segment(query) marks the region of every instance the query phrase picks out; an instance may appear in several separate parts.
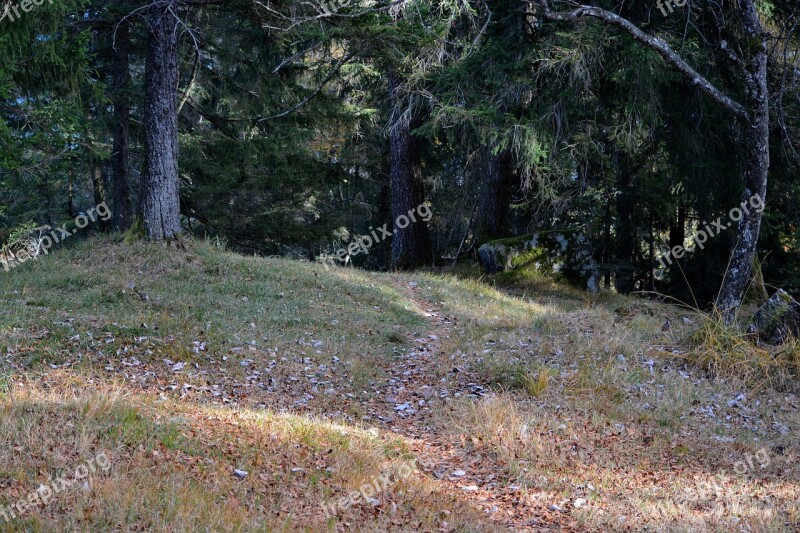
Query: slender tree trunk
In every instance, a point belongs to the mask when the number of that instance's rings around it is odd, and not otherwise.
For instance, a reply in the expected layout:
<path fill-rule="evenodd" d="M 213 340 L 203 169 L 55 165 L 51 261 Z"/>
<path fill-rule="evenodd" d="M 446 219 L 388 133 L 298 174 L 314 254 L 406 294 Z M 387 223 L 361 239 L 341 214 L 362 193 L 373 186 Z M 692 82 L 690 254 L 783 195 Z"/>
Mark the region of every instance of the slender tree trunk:
<path fill-rule="evenodd" d="M 427 225 L 418 213 L 418 209 L 425 201 L 420 154 L 419 140 L 410 134 L 417 122 L 403 117 L 401 97 L 396 92 L 402 80 L 391 71 L 388 76 L 391 107 L 389 130 L 390 158 L 390 176 L 392 200 L 392 215 L 394 227 L 394 234 L 392 244 L 392 266 L 396 269 L 407 269 L 432 264 L 432 248 Z"/>
<path fill-rule="evenodd" d="M 106 203 L 107 206 L 106 167 L 106 162 L 99 164 L 96 161 L 91 170 L 92 174 L 93 193 L 95 206 Z M 108 226 L 107 221 L 100 220 L 98 221 L 101 230 L 106 231 Z"/>
<path fill-rule="evenodd" d="M 151 5 L 147 13 L 148 41 L 145 74 L 145 99 L 144 112 L 145 156 L 146 169 L 143 180 L 142 201 L 142 216 L 146 238 L 153 240 L 173 240 L 181 235 L 179 193 L 178 155 L 177 85 L 178 81 L 177 2 L 172 1 L 167 4 L 159 3 Z"/>
<path fill-rule="evenodd" d="M 68 187 L 66 203 L 66 207 L 67 213 L 70 218 L 75 218 L 77 214 L 74 207 L 74 171 L 70 168 L 68 176 Z"/>
<path fill-rule="evenodd" d="M 648 278 L 649 284 L 649 289 L 651 292 L 655 292 L 655 246 L 654 223 L 654 217 L 652 213 L 649 213 L 649 234 L 648 241 L 649 265 L 650 265 Z"/>
<path fill-rule="evenodd" d="M 677 210 L 677 216 L 670 228 L 669 241 L 669 248 L 672 249 L 676 246 L 684 246 L 685 242 L 686 209 L 682 203 Z"/>
<path fill-rule="evenodd" d="M 483 175 L 478 213 L 477 238 L 479 242 L 508 236 L 509 226 L 509 212 L 512 196 L 513 173 L 511 152 L 507 151 L 494 154 L 487 151 L 486 171 Z"/>
<path fill-rule="evenodd" d="M 746 35 L 753 40 L 758 39 L 761 43 L 749 63 L 746 75 L 747 93 L 747 106 L 750 111 L 750 122 L 745 132 L 747 163 L 741 209 L 744 214 L 739 222 L 728 268 L 717 301 L 717 307 L 728 324 L 732 323 L 743 300 L 750 277 L 762 219 L 761 213 L 752 207 L 751 200 L 756 195 L 760 196 L 762 206 L 766 196 L 768 172 L 770 163 L 769 146 L 769 96 L 767 82 L 767 50 L 766 35 L 761 27 L 759 16 L 753 2 L 743 2 L 742 13 Z"/>
<path fill-rule="evenodd" d="M 631 196 L 632 174 L 621 168 L 619 180 L 619 193 L 616 199 L 616 206 L 618 221 L 616 235 L 616 253 L 617 265 L 615 271 L 615 284 L 617 291 L 622 294 L 628 294 L 633 290 L 634 280 L 634 268 L 637 240 L 635 222 L 635 205 Z"/>
<path fill-rule="evenodd" d="M 381 185 L 379 202 L 378 207 L 378 215 L 379 225 L 387 224 L 387 228 L 392 225 L 391 219 L 392 215 L 391 198 L 390 170 L 389 155 L 388 151 L 383 151 L 381 159 Z M 391 264 L 392 241 L 391 237 L 381 240 L 380 244 L 381 262 L 383 268 L 388 269 Z"/>
<path fill-rule="evenodd" d="M 102 171 L 101 167 L 96 162 L 92 165 L 91 170 L 93 193 L 94 204 L 97 205 L 105 201 L 105 187 L 104 187 Z"/>
<path fill-rule="evenodd" d="M 612 220 L 611 207 L 613 195 L 608 192 L 608 185 L 606 191 L 606 197 L 604 219 L 604 229 L 603 248 L 601 256 L 601 264 L 604 271 L 604 286 L 607 291 L 611 288 L 611 270 L 609 266 L 611 262 L 611 253 L 612 243 L 611 232 Z"/>
<path fill-rule="evenodd" d="M 115 46 L 113 53 L 112 80 L 112 96 L 114 109 L 113 150 L 111 159 L 112 169 L 113 211 L 113 226 L 116 231 L 125 231 L 131 226 L 131 210 L 129 172 L 129 93 L 130 82 L 129 59 L 130 39 L 128 23 L 123 22 L 117 27 Z"/>

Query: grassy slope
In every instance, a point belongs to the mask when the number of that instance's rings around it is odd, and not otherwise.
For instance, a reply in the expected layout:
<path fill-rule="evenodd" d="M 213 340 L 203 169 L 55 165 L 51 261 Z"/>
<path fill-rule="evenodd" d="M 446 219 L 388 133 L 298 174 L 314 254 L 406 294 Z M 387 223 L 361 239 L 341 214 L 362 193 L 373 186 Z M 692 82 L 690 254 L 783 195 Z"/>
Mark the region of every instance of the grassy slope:
<path fill-rule="evenodd" d="M 432 331 L 420 305 L 403 287 L 413 280 L 424 298 L 455 319 L 454 329 L 442 339 L 443 359 L 435 377 L 446 387 L 460 379 L 450 371 L 453 365 L 479 376 L 498 393 L 479 399 L 462 396 L 434 404 L 431 431 L 464 443 L 459 453 L 496 460 L 499 483 L 519 487 L 521 501 L 557 504 L 584 528 L 735 529 L 743 526 L 779 528 L 798 523 L 797 431 L 800 426 L 796 396 L 767 390 L 755 395 L 739 385 L 706 378 L 661 358 L 690 327 L 675 308 L 613 296 L 596 299 L 537 280 L 517 280 L 511 292 L 500 292 L 478 281 L 450 276 L 372 274 L 279 259 L 245 258 L 196 242 L 185 252 L 142 244 L 124 246 L 107 239 L 93 239 L 1 274 L 0 349 L 3 353 L 0 434 L 0 504 L 16 501 L 53 476 L 73 471 L 84 459 L 104 450 L 113 465 L 110 472 L 58 495 L 50 505 L 32 510 L 11 523 L 26 529 L 252 530 L 389 529 L 497 530 L 488 512 L 421 468 L 406 479 L 396 474 L 413 454 L 403 436 L 376 420 L 367 406 L 395 360 L 411 348 L 410 340 Z M 330 502 L 387 473 L 394 473 L 389 489 L 376 496 L 381 503 L 355 505 L 325 520 L 319 502 Z M 741 475 L 733 467 L 764 447 L 761 457 Z M 666 318 L 676 326 L 667 335 L 660 330 Z M 249 472 L 243 481 L 232 476 L 234 467 Z M 728 405 L 742 391 L 746 397 Z"/>

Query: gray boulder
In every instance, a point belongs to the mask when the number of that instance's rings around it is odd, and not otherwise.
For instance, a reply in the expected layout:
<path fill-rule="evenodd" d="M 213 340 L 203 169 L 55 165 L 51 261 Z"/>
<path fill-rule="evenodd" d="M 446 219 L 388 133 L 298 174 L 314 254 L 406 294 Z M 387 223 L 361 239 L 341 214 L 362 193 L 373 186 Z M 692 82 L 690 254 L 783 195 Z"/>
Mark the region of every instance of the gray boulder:
<path fill-rule="evenodd" d="M 599 274 L 597 265 L 593 259 L 588 240 L 584 234 L 575 229 L 543 231 L 511 238 L 490 241 L 482 245 L 478 250 L 478 258 L 483 270 L 489 274 L 518 269 L 531 269 L 545 275 L 582 285 L 592 292 L 599 291 Z"/>
<path fill-rule="evenodd" d="M 767 302 L 762 305 L 750 320 L 748 329 L 749 333 L 755 333 L 765 343 L 776 345 L 781 344 L 790 335 L 800 337 L 800 304 L 786 292 L 779 289 Z"/>

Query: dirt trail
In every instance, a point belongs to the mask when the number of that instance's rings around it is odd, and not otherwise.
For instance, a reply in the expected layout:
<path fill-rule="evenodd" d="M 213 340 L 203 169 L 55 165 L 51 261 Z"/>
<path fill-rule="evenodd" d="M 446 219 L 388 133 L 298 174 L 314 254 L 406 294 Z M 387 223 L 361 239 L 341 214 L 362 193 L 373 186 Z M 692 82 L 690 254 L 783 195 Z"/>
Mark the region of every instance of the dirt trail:
<path fill-rule="evenodd" d="M 476 397 L 493 394 L 478 383 L 478 376 L 454 363 L 442 349 L 442 339 L 448 338 L 453 330 L 455 318 L 447 317 L 437 308 L 419 295 L 417 285 L 413 283 L 397 286 L 423 310 L 430 323 L 430 329 L 424 337 L 414 339 L 414 348 L 396 360 L 389 368 L 389 376 L 382 398 L 373 406 L 379 419 L 388 425 L 391 430 L 409 439 L 413 452 L 418 456 L 420 468 L 447 485 L 462 498 L 487 514 L 492 521 L 513 531 L 580 531 L 570 515 L 548 509 L 547 502 L 534 500 L 529 493 L 503 479 L 505 466 L 481 450 L 475 450 L 469 440 L 452 432 L 438 430 L 431 416 L 435 410 L 447 409 L 447 402 L 454 397 Z M 444 384 L 437 379 L 443 367 L 447 369 L 447 380 Z"/>

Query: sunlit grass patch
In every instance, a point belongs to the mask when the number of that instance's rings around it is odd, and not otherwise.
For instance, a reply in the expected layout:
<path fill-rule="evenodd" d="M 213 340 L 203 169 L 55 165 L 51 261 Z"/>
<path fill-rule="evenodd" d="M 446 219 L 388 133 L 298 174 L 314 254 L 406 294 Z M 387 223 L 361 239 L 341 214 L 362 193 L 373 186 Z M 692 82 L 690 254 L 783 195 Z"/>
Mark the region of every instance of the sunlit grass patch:
<path fill-rule="evenodd" d="M 25 516 L 15 526 L 34 530 L 153 529 L 242 531 L 261 530 L 497 530 L 479 494 L 439 479 L 442 460 L 489 461 L 485 477 L 463 482 L 508 489 L 532 520 L 555 504 L 589 530 L 691 527 L 729 530 L 742 523 L 773 527 L 792 522 L 791 498 L 797 495 L 796 445 L 791 432 L 800 425 L 796 397 L 764 389 L 761 396 L 738 381 L 718 378 L 679 359 L 694 318 L 677 308 L 611 294 L 594 296 L 539 279 L 518 279 L 516 285 L 430 273 L 375 273 L 272 258 L 241 257 L 207 243 L 188 242 L 186 251 L 137 242 L 127 247 L 99 237 L 19 268 L 0 280 L 8 302 L 0 311 L 0 401 L 5 452 L 0 451 L 0 503 L 35 488 L 45 473 L 65 471 L 97 449 L 107 450 L 115 468 L 83 490 L 61 495 L 55 505 Z M 770 467 L 725 480 L 721 499 L 688 502 L 680 495 L 724 473 L 763 446 L 772 452 Z M 401 385 L 430 416 L 413 440 L 403 437 L 404 426 L 384 415 L 393 411 L 392 387 Z M 446 450 L 438 465 L 421 464 L 405 477 L 400 468 L 422 450 Z M 389 483 L 374 496 L 359 496 L 345 505 L 335 503 L 388 475 Z M 738 349 L 736 342 L 709 336 L 708 351 Z M 788 342 L 781 357 L 797 357 L 797 346 Z M 337 505 L 327 519 L 321 505 Z M 62 286 L 74 280 L 81 290 Z M 311 403 L 294 402 L 313 395 Z"/>
<path fill-rule="evenodd" d="M 667 530 L 719 530 L 743 526 L 779 530 L 797 524 L 797 500 L 800 490 L 796 482 L 782 479 L 796 470 L 790 460 L 773 456 L 768 470 L 755 469 L 742 475 L 737 473 L 733 462 L 720 465 L 724 449 L 742 466 L 751 449 L 702 441 L 703 436 L 665 428 L 657 429 L 646 423 L 640 426 L 630 425 L 625 421 L 574 408 L 553 411 L 516 401 L 512 395 L 505 394 L 473 402 L 462 401 L 456 404 L 451 420 L 457 431 L 468 435 L 475 453 L 496 453 L 505 468 L 503 476 L 507 483 L 523 486 L 534 498 L 569 509 L 591 530 L 641 529 L 645 527 Z M 573 508 L 580 500 L 581 508 Z"/>
<path fill-rule="evenodd" d="M 48 481 L 48 476 L 63 476 L 88 457 L 101 451 L 109 457 L 111 469 L 59 493 L 45 506 L 38 506 L 10 520 L 14 527 L 42 530 L 107 530 L 111 529 L 244 531 L 261 530 L 333 530 L 337 524 L 358 523 L 371 530 L 390 530 L 409 523 L 424 529 L 439 529 L 446 509 L 452 525 L 490 531 L 478 513 L 468 508 L 414 466 L 415 459 L 405 441 L 397 435 L 330 422 L 320 418 L 271 411 L 204 406 L 132 396 L 123 389 L 104 384 L 88 387 L 96 378 L 64 371 L 49 375 L 45 387 L 36 380 L 19 380 L 1 402 L 0 505 L 10 505 Z M 367 486 L 378 487 L 371 502 L 358 498 L 325 517 L 323 507 Z"/>

